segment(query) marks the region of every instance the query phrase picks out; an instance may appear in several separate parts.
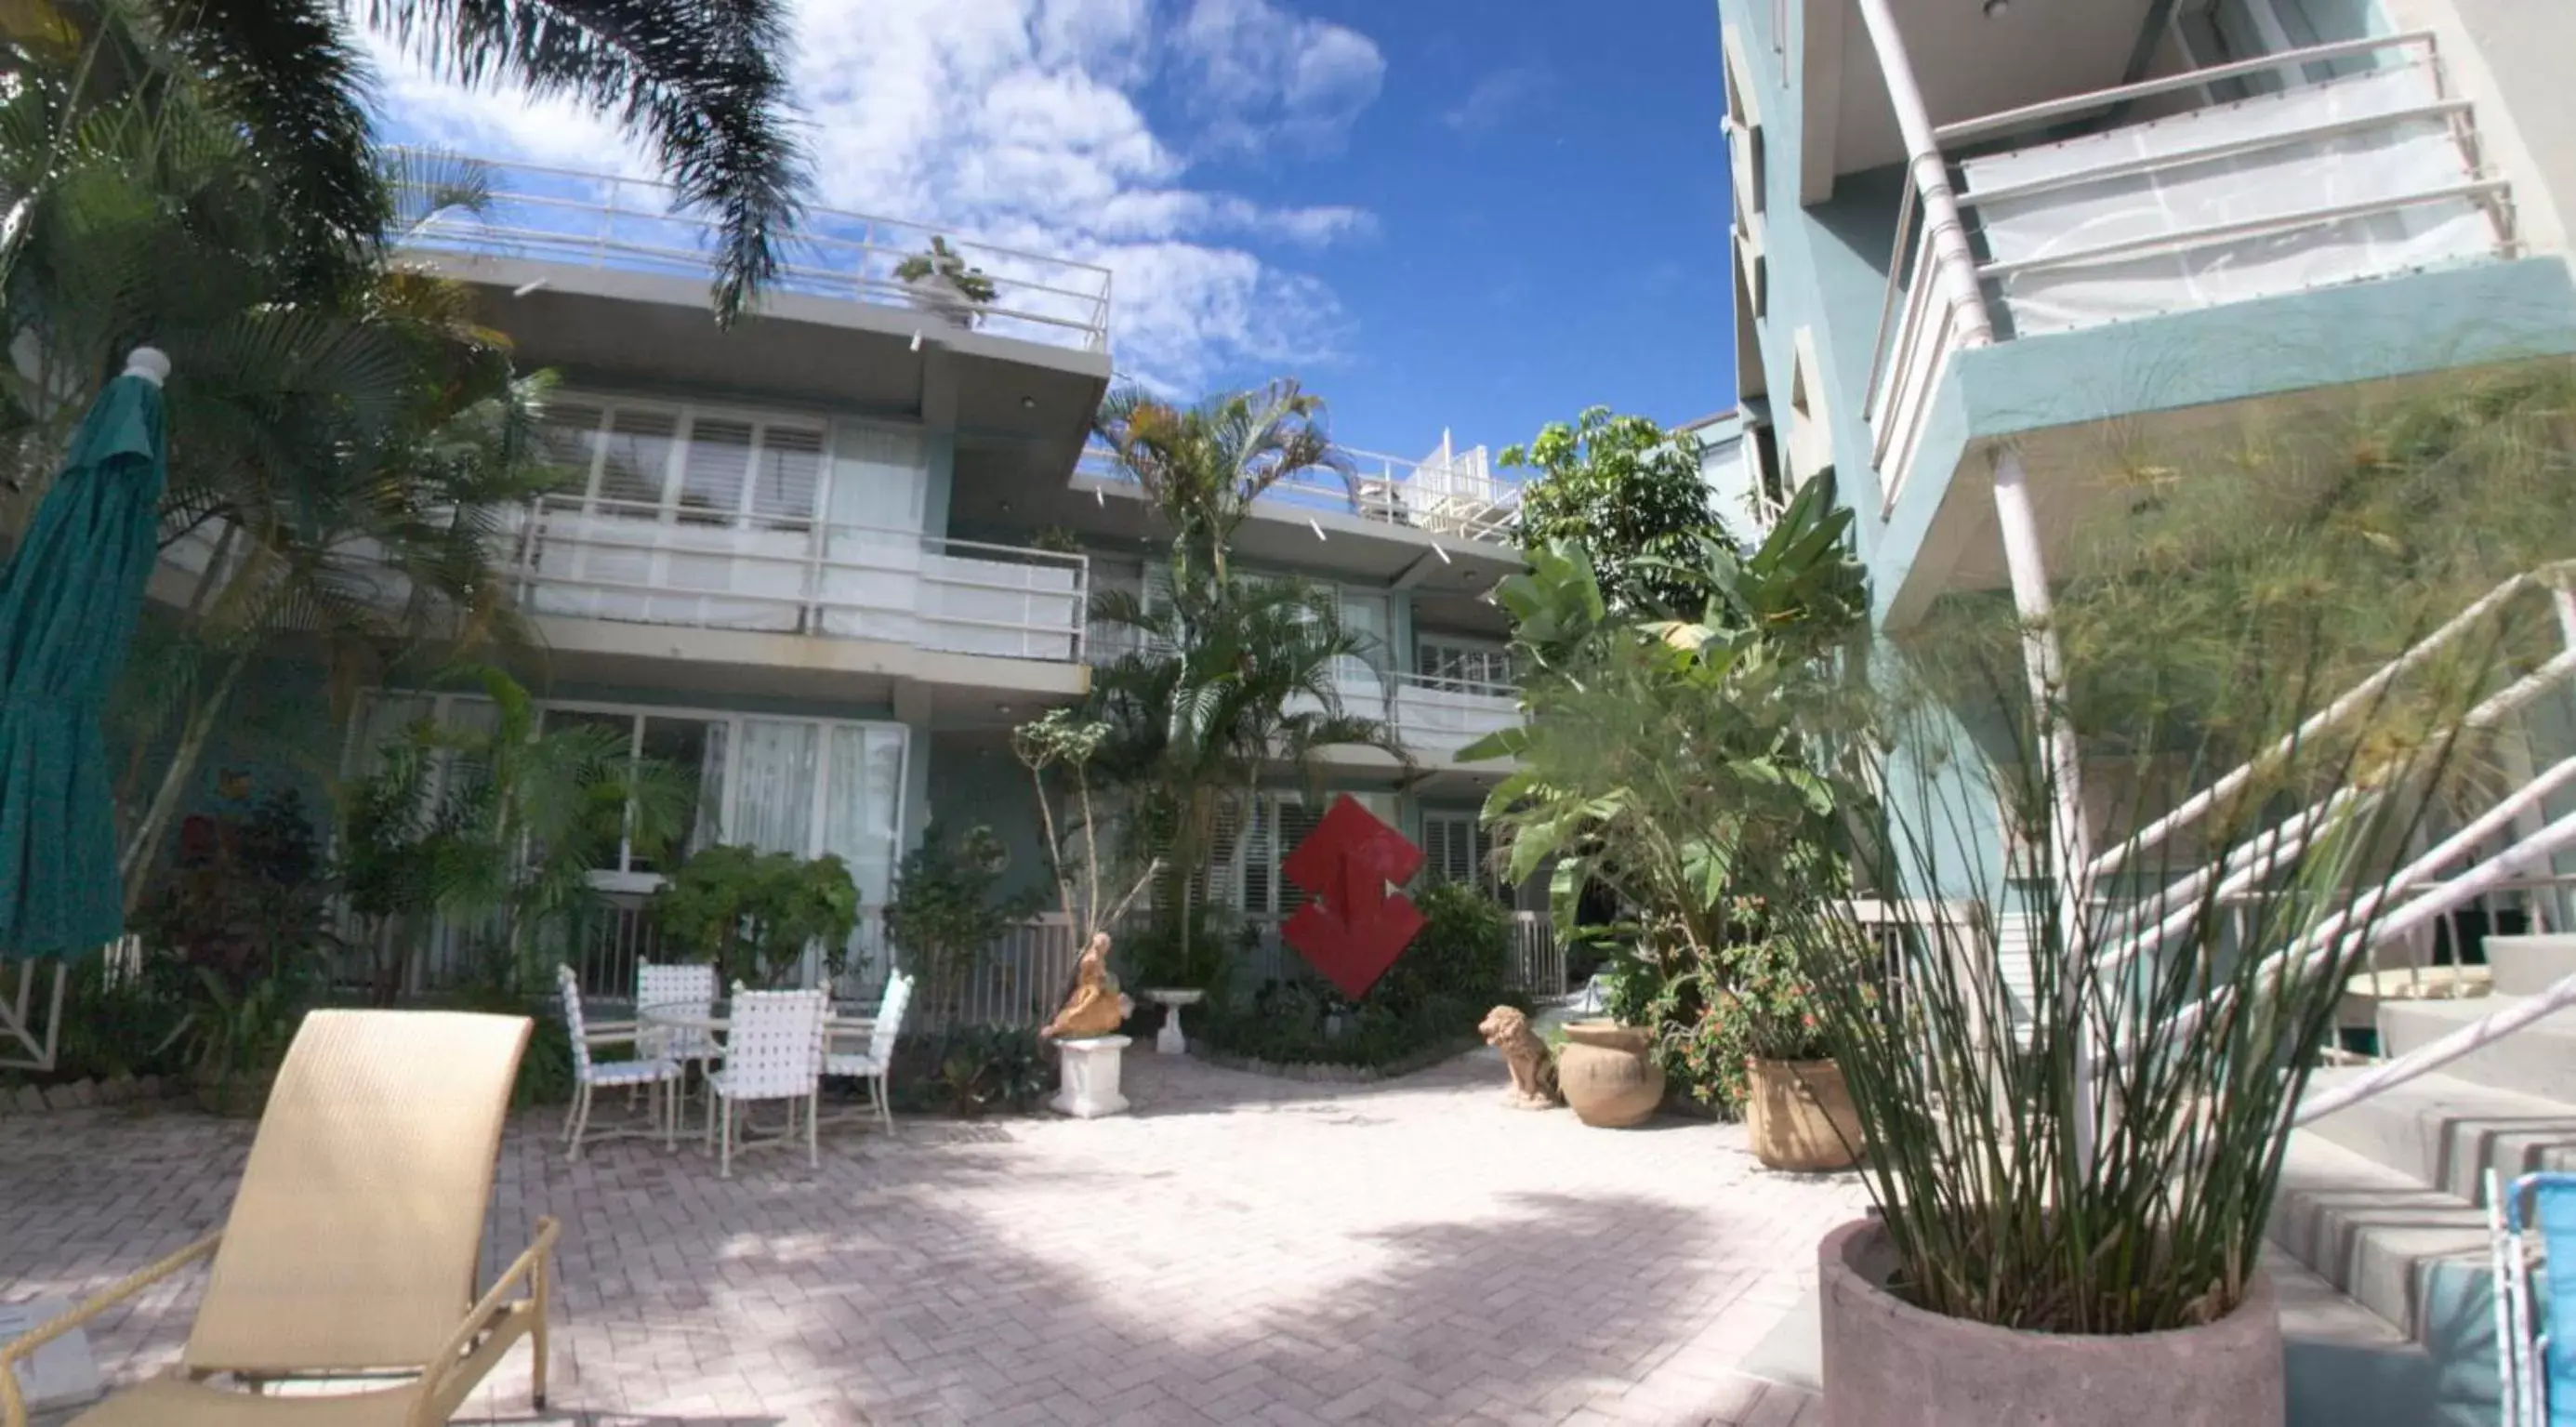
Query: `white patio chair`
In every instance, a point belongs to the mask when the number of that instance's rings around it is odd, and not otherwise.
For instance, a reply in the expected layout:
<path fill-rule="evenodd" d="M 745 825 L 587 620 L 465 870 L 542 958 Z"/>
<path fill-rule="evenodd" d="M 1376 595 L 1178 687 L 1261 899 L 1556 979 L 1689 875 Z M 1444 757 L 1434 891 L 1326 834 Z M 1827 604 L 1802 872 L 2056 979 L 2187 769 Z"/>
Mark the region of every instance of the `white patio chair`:
<path fill-rule="evenodd" d="M 802 1101 L 809 1168 L 820 1165 L 815 1133 L 828 997 L 824 990 L 752 992 L 736 983 L 731 997 L 722 1068 L 708 1078 L 707 1140 L 716 1144 L 721 1120 L 720 1177 L 729 1178 L 739 1107 L 760 1099 L 789 1101 L 788 1138 L 792 1139 L 797 1121 L 796 1102 Z"/>
<path fill-rule="evenodd" d="M 558 965 L 559 991 L 572 1051 L 576 1077 L 575 1098 L 564 1129 L 569 1159 L 578 1161 L 585 1140 L 659 1133 L 668 1149 L 676 1139 L 676 1093 L 680 1072 L 676 1063 L 666 1058 L 640 1055 L 634 1060 L 600 1062 L 591 1058 L 594 1047 L 636 1043 L 638 1032 L 631 1024 L 594 1028 L 587 1025 L 578 978 L 569 965 Z M 653 1122 L 645 1127 L 620 1126 L 594 1132 L 589 1123 L 597 1088 L 603 1086 L 648 1089 Z"/>
<path fill-rule="evenodd" d="M 833 1053 L 826 1056 L 823 1073 L 828 1077 L 848 1077 L 860 1080 L 870 1099 L 862 1114 L 872 1114 L 889 1134 L 893 1132 L 889 1095 L 890 1066 L 915 979 L 899 971 L 890 977 L 877 1014 L 867 1031 L 867 1049 L 862 1053 Z"/>
<path fill-rule="evenodd" d="M 711 964 L 658 964 L 646 962 L 638 964 L 636 998 L 640 1024 L 646 1008 L 694 1008 L 711 1015 L 719 993 L 718 970 Z M 695 1027 L 645 1026 L 638 1051 L 670 1060 L 685 1070 L 695 1064 L 702 1072 L 722 1056 L 721 1045 L 711 1030 Z M 684 1075 L 679 1092 L 685 1101 L 686 1080 Z"/>

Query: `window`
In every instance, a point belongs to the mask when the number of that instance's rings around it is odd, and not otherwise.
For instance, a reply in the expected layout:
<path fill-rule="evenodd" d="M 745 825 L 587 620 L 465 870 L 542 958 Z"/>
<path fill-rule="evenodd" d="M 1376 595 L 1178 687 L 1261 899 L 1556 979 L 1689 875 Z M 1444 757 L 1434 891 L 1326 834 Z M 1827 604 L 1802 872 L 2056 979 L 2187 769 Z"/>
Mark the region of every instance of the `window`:
<path fill-rule="evenodd" d="M 1501 898 L 1499 881 L 1490 865 L 1492 848 L 1490 839 L 1474 812 L 1424 811 L 1422 847 L 1426 858 L 1421 876 L 1428 881 L 1473 885 Z"/>
<path fill-rule="evenodd" d="M 550 406 L 541 437 L 550 459 L 577 473 L 576 487 L 592 512 L 666 520 L 677 524 L 721 527 L 747 524 L 802 529 L 816 517 L 822 494 L 826 432 L 820 422 L 681 405 L 573 400 Z"/>
<path fill-rule="evenodd" d="M 1206 864 L 1193 880 L 1193 896 L 1230 906 L 1248 917 L 1265 920 L 1288 916 L 1309 899 L 1304 892 L 1282 877 L 1279 865 L 1311 834 L 1328 808 L 1343 794 L 1331 793 L 1313 801 L 1296 792 L 1262 793 L 1253 801 L 1250 831 L 1243 833 L 1231 812 L 1222 813 Z M 1392 795 L 1373 793 L 1349 794 L 1383 821 L 1396 821 Z"/>
<path fill-rule="evenodd" d="M 721 842 L 809 857 L 832 853 L 848 864 L 864 906 L 880 906 L 889 898 L 901 832 L 901 804 L 908 731 L 900 724 L 752 717 L 707 711 L 548 705 L 543 727 L 588 726 L 614 731 L 636 755 L 661 759 L 677 768 L 694 789 L 681 847 L 688 852 Z M 611 863 L 593 869 L 605 881 L 643 890 L 670 868 L 622 846 Z"/>
<path fill-rule="evenodd" d="M 1457 691 L 1483 691 L 1498 687 L 1510 688 L 1513 681 L 1508 651 L 1499 642 L 1426 635 L 1417 639 L 1416 673 L 1434 688 Z"/>

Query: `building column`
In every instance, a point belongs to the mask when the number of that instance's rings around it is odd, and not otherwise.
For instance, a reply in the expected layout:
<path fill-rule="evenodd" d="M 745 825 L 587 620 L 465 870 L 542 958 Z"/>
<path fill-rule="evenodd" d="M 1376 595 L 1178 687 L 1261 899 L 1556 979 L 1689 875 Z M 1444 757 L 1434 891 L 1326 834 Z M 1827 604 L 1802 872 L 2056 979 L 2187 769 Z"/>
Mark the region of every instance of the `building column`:
<path fill-rule="evenodd" d="M 1901 33 L 1886 0 L 1855 0 L 1871 40 L 1907 152 L 1908 167 L 1922 210 L 1930 261 L 1918 266 L 1918 279 L 1936 282 L 1962 346 L 1984 346 L 1992 342 L 1992 328 L 1963 221 Z"/>
<path fill-rule="evenodd" d="M 2022 651 L 2030 691 L 2033 728 L 2051 800 L 2045 833 L 2065 946 L 2074 951 L 2086 936 L 2092 853 L 2082 794 L 2080 753 L 2076 733 L 2065 717 L 2065 677 L 2042 543 L 2019 451 L 2007 446 L 1994 457 L 1993 488 L 2001 539 L 2021 631 Z M 2089 979 L 2070 974 L 2077 967 L 2060 966 L 2059 989 L 2063 1022 L 2075 1028 L 2073 1078 L 2077 1093 L 2072 1130 L 2077 1163 L 2092 1160 L 2095 1100 L 2093 1035 L 2082 1027 Z M 2078 950 L 2075 958 L 2089 971 L 2090 957 Z"/>

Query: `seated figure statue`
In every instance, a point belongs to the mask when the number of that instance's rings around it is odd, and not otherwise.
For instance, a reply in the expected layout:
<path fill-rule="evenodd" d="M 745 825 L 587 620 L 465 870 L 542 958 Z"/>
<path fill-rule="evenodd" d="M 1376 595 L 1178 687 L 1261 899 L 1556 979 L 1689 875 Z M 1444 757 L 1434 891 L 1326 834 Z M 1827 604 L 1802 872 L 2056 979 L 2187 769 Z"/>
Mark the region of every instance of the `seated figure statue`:
<path fill-rule="evenodd" d="M 1042 1040 L 1088 1038 L 1115 1034 L 1133 1009 L 1131 1000 L 1119 992 L 1117 981 L 1107 968 L 1112 939 L 1105 933 L 1095 932 L 1078 961 L 1073 992 L 1061 1011 L 1039 1034 Z"/>

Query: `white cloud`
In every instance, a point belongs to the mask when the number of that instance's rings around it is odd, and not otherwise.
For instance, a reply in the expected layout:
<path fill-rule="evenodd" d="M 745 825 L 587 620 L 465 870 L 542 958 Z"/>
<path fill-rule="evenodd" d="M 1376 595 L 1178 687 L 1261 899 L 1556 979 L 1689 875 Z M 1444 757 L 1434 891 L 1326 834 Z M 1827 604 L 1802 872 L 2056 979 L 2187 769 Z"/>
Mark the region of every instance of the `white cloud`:
<path fill-rule="evenodd" d="M 797 0 L 794 75 L 822 206 L 917 220 L 960 235 L 1098 263 L 1114 271 L 1113 347 L 1122 370 L 1181 391 L 1329 357 L 1345 323 L 1331 291 L 1317 280 L 1279 265 L 1277 254 L 1370 235 L 1374 216 L 1353 206 L 1270 206 L 1204 183 L 1199 170 L 1228 152 L 1311 154 L 1335 151 L 1380 89 L 1385 61 L 1367 37 L 1262 0 Z M 435 82 L 379 46 L 388 106 L 397 131 L 468 152 L 578 168 L 644 174 L 651 167 L 606 121 L 560 101 L 531 103 L 511 92 L 470 94 Z M 1169 92 L 1178 121 L 1159 125 L 1147 115 L 1149 99 Z"/>
<path fill-rule="evenodd" d="M 1476 82 L 1458 104 L 1440 114 L 1442 124 L 1461 134 L 1479 134 L 1494 128 L 1537 97 L 1547 88 L 1551 78 L 1542 68 L 1521 66 L 1488 72 Z"/>
<path fill-rule="evenodd" d="M 1378 96 L 1386 65 L 1374 42 L 1346 27 L 1291 14 L 1268 0 L 1191 0 L 1174 42 L 1189 79 L 1193 110 L 1208 122 L 1208 140 L 1219 146 L 1258 151 L 1273 138 L 1307 152 L 1337 152 L 1357 116 Z"/>

